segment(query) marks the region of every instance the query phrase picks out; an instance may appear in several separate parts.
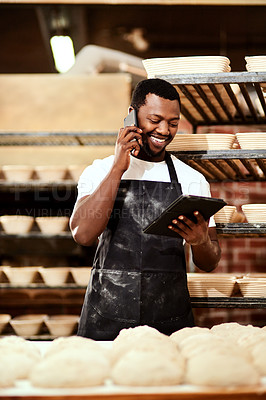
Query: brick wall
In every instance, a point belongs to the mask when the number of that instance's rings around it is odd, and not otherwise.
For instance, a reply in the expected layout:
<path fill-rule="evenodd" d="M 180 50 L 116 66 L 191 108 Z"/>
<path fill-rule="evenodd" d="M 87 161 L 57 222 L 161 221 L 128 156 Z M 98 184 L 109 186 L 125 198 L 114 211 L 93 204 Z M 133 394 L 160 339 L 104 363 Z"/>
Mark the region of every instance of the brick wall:
<path fill-rule="evenodd" d="M 222 252 L 221 260 L 215 272 L 223 272 L 244 274 L 251 272 L 266 272 L 266 238 L 262 237 L 256 238 L 220 238 L 219 241 Z M 266 182 L 222 182 L 220 183 L 211 183 L 211 192 L 213 197 L 219 197 L 225 199 L 229 205 L 233 205 L 237 206 L 237 211 L 241 212 L 241 205 L 251 203 L 266 203 Z M 244 324 L 252 324 L 256 326 L 262 326 L 266 325 L 266 313 L 265 309 L 194 309 L 194 313 L 196 325 L 210 327 L 216 324 L 227 322 L 236 322 Z"/>
<path fill-rule="evenodd" d="M 256 238 L 220 238 L 220 243 L 222 251 L 222 257 L 216 272 L 239 272 L 243 273 L 254 272 L 266 272 L 266 238 L 262 237 Z M 223 182 L 221 183 L 211 183 L 211 191 L 213 197 L 222 197 L 228 204 L 237 206 L 237 211 L 241 212 L 241 205 L 251 203 L 266 203 L 266 182 Z"/>
<path fill-rule="evenodd" d="M 262 237 L 258 238 L 220 238 L 219 241 L 222 252 L 221 260 L 215 272 L 223 272 L 244 274 L 251 272 L 266 272 L 266 238 Z M 266 182 L 220 182 L 218 183 L 211 183 L 211 188 L 212 196 L 222 198 L 230 205 L 235 205 L 238 212 L 241 212 L 241 205 L 252 203 L 266 203 Z M 244 324 L 252 324 L 256 326 L 262 326 L 266 325 L 266 309 L 224 309 L 218 308 L 212 309 L 194 309 L 194 313 L 196 325 L 210 327 L 216 324 L 227 322 L 236 322 Z M 208 133 L 215 132 L 220 133 L 224 132 L 229 133 L 246 132 L 265 131 L 265 126 L 222 126 L 220 127 L 199 127 L 198 133 Z M 181 130 L 191 133 L 185 123 L 181 126 Z"/>

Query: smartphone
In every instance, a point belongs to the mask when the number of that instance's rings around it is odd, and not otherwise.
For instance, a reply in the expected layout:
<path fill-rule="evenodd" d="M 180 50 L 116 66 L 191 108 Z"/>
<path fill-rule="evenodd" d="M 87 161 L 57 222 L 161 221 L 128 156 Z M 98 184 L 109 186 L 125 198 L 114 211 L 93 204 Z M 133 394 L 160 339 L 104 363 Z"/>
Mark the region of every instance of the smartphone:
<path fill-rule="evenodd" d="M 127 116 L 127 117 L 124 118 L 124 127 L 129 126 L 133 126 L 131 125 L 138 126 L 137 115 L 137 111 L 134 109 L 132 109 Z"/>

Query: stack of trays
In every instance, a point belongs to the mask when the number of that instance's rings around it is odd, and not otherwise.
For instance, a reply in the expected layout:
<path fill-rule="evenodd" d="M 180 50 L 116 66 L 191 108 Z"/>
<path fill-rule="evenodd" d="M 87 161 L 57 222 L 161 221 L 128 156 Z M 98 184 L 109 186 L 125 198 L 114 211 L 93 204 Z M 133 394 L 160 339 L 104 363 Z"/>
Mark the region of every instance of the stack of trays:
<path fill-rule="evenodd" d="M 67 168 L 64 166 L 36 166 L 35 169 L 38 179 L 45 182 L 60 181 L 64 179 L 67 171 Z"/>
<path fill-rule="evenodd" d="M 25 182 L 31 180 L 33 175 L 34 169 L 35 168 L 30 166 L 24 165 L 3 165 L 2 167 L 2 171 L 7 181 L 16 182 Z"/>
<path fill-rule="evenodd" d="M 74 267 L 70 269 L 71 273 L 76 284 L 80 286 L 87 286 L 89 282 L 91 273 L 91 267 Z"/>
<path fill-rule="evenodd" d="M 79 316 L 77 315 L 56 315 L 48 317 L 44 321 L 51 335 L 56 336 L 69 336 L 73 334 L 76 329 L 77 325 L 79 321 Z"/>
<path fill-rule="evenodd" d="M 221 56 L 188 56 L 186 57 L 174 57 L 156 58 L 146 59 L 142 61 L 145 69 L 149 78 L 152 78 L 156 75 L 176 74 L 209 73 L 230 72 L 230 61 L 227 57 Z"/>
<path fill-rule="evenodd" d="M 221 73 L 230 72 L 230 61 L 227 57 L 221 56 L 192 56 L 190 57 L 176 57 L 156 58 L 143 60 L 143 64 L 149 78 L 156 76 L 171 74 L 193 74 L 216 73 Z M 182 107 L 188 111 L 196 120 L 203 121 L 203 117 L 178 87 L 177 88 L 180 96 Z M 214 121 L 214 117 L 212 113 L 201 97 L 193 86 L 194 85 L 186 85 L 187 89 L 210 119 Z M 234 110 L 234 106 L 231 104 L 231 100 L 229 99 L 223 86 L 218 84 L 216 88 L 223 100 L 229 110 L 230 111 Z M 208 85 L 201 85 L 201 87 L 210 101 L 216 108 L 220 106 Z M 221 110 L 224 118 L 227 118 L 226 114 Z"/>
<path fill-rule="evenodd" d="M 187 273 L 188 281 L 188 286 L 189 292 L 191 297 L 229 297 L 232 295 L 236 281 L 236 275 L 217 273 L 212 274 L 200 273 Z"/>
<path fill-rule="evenodd" d="M 237 279 L 237 282 L 239 286 L 239 288 L 243 297 L 266 297 L 266 277 L 257 277 L 257 278 L 250 276 L 251 277 L 246 276 L 241 279 Z"/>
<path fill-rule="evenodd" d="M 214 215 L 214 219 L 216 223 L 230 223 L 234 214 L 236 210 L 236 206 L 225 206 L 215 214 Z"/>
<path fill-rule="evenodd" d="M 19 286 L 26 286 L 34 282 L 36 275 L 38 271 L 38 267 L 31 266 L 27 267 L 18 267 L 6 266 L 2 266 L 1 268 L 8 280 L 12 285 Z"/>
<path fill-rule="evenodd" d="M 25 315 L 21 315 L 14 318 L 9 321 L 10 324 L 14 330 L 17 335 L 22 336 L 32 336 L 37 335 L 40 333 L 41 329 L 46 317 L 48 317 L 44 314 L 27 314 Z"/>
<path fill-rule="evenodd" d="M 237 133 L 236 136 L 238 141 L 241 148 L 242 149 L 266 149 L 266 132 L 247 132 L 243 133 Z"/>
<path fill-rule="evenodd" d="M 248 223 L 266 223 L 266 204 L 244 204 L 246 205 L 242 205 L 241 207 L 247 219 Z"/>
<path fill-rule="evenodd" d="M 8 314 L 0 314 L 0 333 L 2 333 L 9 323 L 11 325 L 16 335 L 24 337 L 28 337 L 35 336 L 41 334 L 45 331 L 45 325 L 47 329 L 52 336 L 69 336 L 73 334 L 76 330 L 79 319 L 79 315 L 59 315 L 49 316 L 45 314 L 30 314 L 20 315 L 13 318 Z"/>
<path fill-rule="evenodd" d="M 5 233 L 10 234 L 25 234 L 30 232 L 33 226 L 34 222 L 34 217 L 30 216 L 22 215 L 4 215 L 0 216 L 0 222 Z"/>
<path fill-rule="evenodd" d="M 26 234 L 30 232 L 33 226 L 35 220 L 40 230 L 44 234 L 53 235 L 60 234 L 68 229 L 69 217 L 65 216 L 59 216 L 39 217 L 33 218 L 35 217 L 24 215 L 2 215 L 0 218 L 0 222 L 5 233 L 8 234 Z"/>
<path fill-rule="evenodd" d="M 172 151 L 190 151 L 213 150 L 224 150 L 231 149 L 235 138 L 235 134 L 211 133 L 206 134 L 177 134 L 171 143 L 167 146 L 167 150 Z"/>
<path fill-rule="evenodd" d="M 266 55 L 261 55 L 259 56 L 246 56 L 245 59 L 246 63 L 246 67 L 247 71 L 252 72 L 266 72 Z"/>
<path fill-rule="evenodd" d="M 51 183 L 54 182 L 60 182 L 66 179 L 71 179 L 75 182 L 77 182 L 86 165 L 76 165 L 64 166 L 60 165 L 56 166 L 40 166 L 18 165 L 2 165 L 1 170 L 3 175 L 3 179 L 9 182 L 17 183 L 30 182 L 34 181 Z"/>
<path fill-rule="evenodd" d="M 39 267 L 38 270 L 44 282 L 47 286 L 59 286 L 64 285 L 67 281 L 70 270 L 68 267 Z"/>
<path fill-rule="evenodd" d="M 262 55 L 258 56 L 247 56 L 245 57 L 246 63 L 246 68 L 248 72 L 266 72 L 266 55 Z M 266 83 L 261 83 L 260 85 L 262 88 L 265 94 L 263 95 L 266 95 Z"/>
<path fill-rule="evenodd" d="M 35 220 L 41 232 L 45 234 L 52 235 L 59 234 L 63 232 L 67 229 L 69 221 L 69 217 L 65 216 L 61 216 L 59 217 L 55 216 L 51 216 L 49 217 L 36 217 Z"/>
<path fill-rule="evenodd" d="M 0 334 L 2 333 L 10 321 L 11 319 L 11 315 L 9 314 L 0 314 Z"/>
<path fill-rule="evenodd" d="M 12 267 L 14 266 L 0 266 L 0 282 L 9 283 L 15 286 L 27 286 L 34 283 L 43 284 L 49 286 L 62 286 L 69 282 L 69 277 L 71 278 L 70 274 L 72 275 L 73 281 L 71 279 L 70 281 L 75 283 L 76 285 L 85 287 L 88 285 L 92 268 L 88 266 L 82 267 L 54 267 L 32 266 Z"/>

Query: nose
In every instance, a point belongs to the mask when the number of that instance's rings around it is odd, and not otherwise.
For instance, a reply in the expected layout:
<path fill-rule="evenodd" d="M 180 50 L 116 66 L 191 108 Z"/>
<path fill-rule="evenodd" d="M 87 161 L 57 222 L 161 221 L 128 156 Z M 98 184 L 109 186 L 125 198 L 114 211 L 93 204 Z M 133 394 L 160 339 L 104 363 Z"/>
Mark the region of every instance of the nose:
<path fill-rule="evenodd" d="M 157 127 L 156 131 L 160 134 L 165 136 L 168 135 L 169 135 L 169 126 L 167 121 L 160 121 L 160 123 Z"/>

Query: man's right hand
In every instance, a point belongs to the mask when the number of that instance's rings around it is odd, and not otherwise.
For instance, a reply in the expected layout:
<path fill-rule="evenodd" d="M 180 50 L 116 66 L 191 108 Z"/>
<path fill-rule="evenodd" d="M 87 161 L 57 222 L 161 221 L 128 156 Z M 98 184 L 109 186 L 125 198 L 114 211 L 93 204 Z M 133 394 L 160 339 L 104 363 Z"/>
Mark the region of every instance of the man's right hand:
<path fill-rule="evenodd" d="M 135 126 L 128 126 L 119 130 L 118 137 L 116 142 L 114 162 L 114 166 L 118 168 L 123 173 L 128 169 L 130 162 L 130 153 L 134 150 L 134 156 L 138 155 L 141 147 L 143 144 L 141 135 L 142 131 L 141 129 Z"/>

